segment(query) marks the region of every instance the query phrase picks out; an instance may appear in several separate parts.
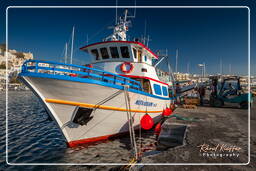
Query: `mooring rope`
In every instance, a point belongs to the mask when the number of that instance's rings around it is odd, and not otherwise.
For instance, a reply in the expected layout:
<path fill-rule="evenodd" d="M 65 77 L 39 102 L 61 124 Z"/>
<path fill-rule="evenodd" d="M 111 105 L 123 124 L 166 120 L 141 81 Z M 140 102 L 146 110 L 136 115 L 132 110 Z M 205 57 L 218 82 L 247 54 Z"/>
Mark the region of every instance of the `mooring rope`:
<path fill-rule="evenodd" d="M 137 146 L 136 144 L 135 133 L 133 125 L 134 121 L 133 122 L 131 111 L 130 100 L 129 95 L 127 90 L 128 88 L 128 86 L 124 86 L 125 101 L 127 110 L 127 117 L 129 126 L 129 130 L 131 141 L 131 145 L 134 151 L 135 159 L 138 160 Z"/>

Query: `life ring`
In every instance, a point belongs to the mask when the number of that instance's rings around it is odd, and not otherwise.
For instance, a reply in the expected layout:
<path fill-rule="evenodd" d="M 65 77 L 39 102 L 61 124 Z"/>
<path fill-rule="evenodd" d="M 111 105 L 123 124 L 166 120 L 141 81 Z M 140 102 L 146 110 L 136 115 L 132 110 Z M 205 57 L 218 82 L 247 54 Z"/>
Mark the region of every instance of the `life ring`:
<path fill-rule="evenodd" d="M 134 65 L 132 63 L 128 62 L 125 62 L 120 65 L 120 70 L 125 73 L 129 73 L 134 69 Z M 126 66 L 129 65 L 129 69 L 127 70 Z"/>

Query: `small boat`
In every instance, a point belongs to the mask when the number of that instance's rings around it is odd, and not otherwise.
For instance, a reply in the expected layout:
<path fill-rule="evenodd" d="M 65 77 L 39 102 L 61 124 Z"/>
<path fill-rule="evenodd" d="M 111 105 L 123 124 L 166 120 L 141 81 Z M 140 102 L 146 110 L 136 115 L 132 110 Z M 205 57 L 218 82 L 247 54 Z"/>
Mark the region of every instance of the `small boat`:
<path fill-rule="evenodd" d="M 114 26 L 113 33 L 101 42 L 90 44 L 80 48 L 83 51 L 92 55 L 93 59 L 92 63 L 84 66 L 80 65 L 60 63 L 51 61 L 31 60 L 25 61 L 19 74 L 20 80 L 28 86 L 40 100 L 51 117 L 57 124 L 64 136 L 69 147 L 73 147 L 80 144 L 89 143 L 110 138 L 110 137 L 126 133 L 130 130 L 127 118 L 127 111 L 132 113 L 133 124 L 135 129 L 140 128 L 141 120 L 147 113 L 156 124 L 162 118 L 161 113 L 173 103 L 170 93 L 170 88 L 167 83 L 160 80 L 152 60 L 157 60 L 158 56 L 145 45 L 138 40 L 128 41 L 126 37 L 129 22 L 126 9 L 124 16 Z M 130 108 L 127 108 L 127 100 L 125 97 L 125 91 L 128 95 Z"/>

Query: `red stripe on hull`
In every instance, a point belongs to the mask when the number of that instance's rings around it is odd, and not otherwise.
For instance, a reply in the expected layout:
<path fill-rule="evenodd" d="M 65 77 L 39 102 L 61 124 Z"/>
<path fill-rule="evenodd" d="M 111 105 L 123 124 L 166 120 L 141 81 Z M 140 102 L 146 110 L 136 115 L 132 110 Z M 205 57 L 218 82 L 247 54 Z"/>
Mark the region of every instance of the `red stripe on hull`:
<path fill-rule="evenodd" d="M 119 133 L 108 135 L 96 137 L 84 139 L 78 140 L 67 142 L 67 146 L 71 148 L 74 147 L 81 145 L 92 145 L 97 143 L 98 142 L 103 142 L 109 140 L 129 134 L 129 131 L 124 132 L 120 133 Z M 160 122 L 158 121 L 161 121 L 161 119 L 154 121 L 155 125 L 151 128 L 152 130 L 156 124 Z M 134 132 L 138 132 L 140 129 L 138 128 L 134 130 L 136 131 Z M 146 130 L 141 129 L 142 132 Z"/>
<path fill-rule="evenodd" d="M 71 147 L 75 147 L 81 145 L 86 145 L 84 144 L 88 145 L 93 144 L 97 142 L 109 140 L 112 138 L 117 138 L 117 137 L 125 135 L 129 133 L 130 132 L 122 132 L 124 133 L 120 133 L 109 135 L 108 135 L 97 137 L 90 138 L 78 140 L 67 142 L 67 146 L 73 148 Z"/>

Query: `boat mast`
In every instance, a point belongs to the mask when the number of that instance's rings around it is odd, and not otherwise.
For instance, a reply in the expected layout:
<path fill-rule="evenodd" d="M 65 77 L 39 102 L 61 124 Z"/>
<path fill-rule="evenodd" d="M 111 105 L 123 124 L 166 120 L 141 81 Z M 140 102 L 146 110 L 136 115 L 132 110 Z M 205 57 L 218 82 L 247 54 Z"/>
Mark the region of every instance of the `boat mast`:
<path fill-rule="evenodd" d="M 65 45 L 65 57 L 64 55 L 65 60 L 65 64 L 67 64 L 67 42 Z"/>
<path fill-rule="evenodd" d="M 87 33 L 87 37 L 86 42 L 88 46 L 89 43 L 88 35 Z"/>
<path fill-rule="evenodd" d="M 220 75 L 222 75 L 222 69 L 223 65 L 222 62 L 222 58 L 220 58 Z"/>
<path fill-rule="evenodd" d="M 187 72 L 189 75 L 189 68 L 190 64 L 191 63 L 187 62 Z"/>
<path fill-rule="evenodd" d="M 72 64 L 73 56 L 73 52 L 74 38 L 74 29 L 75 29 L 73 25 L 72 36 L 71 49 L 71 53 L 70 58 L 71 56 L 70 63 L 71 64 Z"/>
<path fill-rule="evenodd" d="M 175 70 L 177 74 L 178 71 L 178 49 L 176 49 L 176 65 Z"/>

